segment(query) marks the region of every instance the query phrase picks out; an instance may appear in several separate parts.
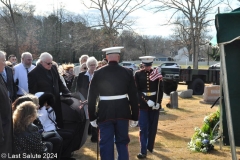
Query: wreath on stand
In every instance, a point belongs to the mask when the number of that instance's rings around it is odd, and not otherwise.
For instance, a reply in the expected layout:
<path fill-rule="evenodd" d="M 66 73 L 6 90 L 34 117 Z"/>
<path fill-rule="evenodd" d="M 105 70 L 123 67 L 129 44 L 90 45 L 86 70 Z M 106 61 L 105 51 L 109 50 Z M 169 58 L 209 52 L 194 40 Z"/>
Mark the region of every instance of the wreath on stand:
<path fill-rule="evenodd" d="M 206 153 L 214 149 L 214 144 L 216 141 L 216 139 L 215 138 L 218 133 L 214 132 L 217 130 L 212 130 L 219 121 L 220 114 L 219 110 L 213 113 L 212 113 L 204 118 L 204 123 L 201 128 L 195 127 L 195 131 L 193 136 L 192 136 L 191 140 L 188 144 L 188 148 L 192 151 L 194 151 Z"/>

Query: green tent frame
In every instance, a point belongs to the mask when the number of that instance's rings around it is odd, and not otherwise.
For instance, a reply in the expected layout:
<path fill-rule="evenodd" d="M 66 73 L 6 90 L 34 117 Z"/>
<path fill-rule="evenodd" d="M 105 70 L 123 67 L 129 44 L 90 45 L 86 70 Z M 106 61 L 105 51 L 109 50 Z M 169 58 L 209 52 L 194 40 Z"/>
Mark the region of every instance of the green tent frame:
<path fill-rule="evenodd" d="M 222 122 L 220 128 L 222 129 L 223 137 L 223 143 L 231 146 L 232 159 L 237 160 L 236 153 L 236 149 L 235 144 L 240 147 L 240 126 L 238 125 L 239 121 L 240 113 L 240 107 L 239 103 L 240 95 L 240 86 L 239 82 L 240 78 L 240 74 L 237 70 L 240 66 L 240 16 L 240 7 L 230 13 L 217 14 L 215 18 L 215 24 L 217 31 L 217 41 L 220 47 L 221 69 L 221 79 L 220 81 L 222 93 L 221 98 L 222 100 L 220 105 L 221 107 L 221 116 L 220 121 Z"/>

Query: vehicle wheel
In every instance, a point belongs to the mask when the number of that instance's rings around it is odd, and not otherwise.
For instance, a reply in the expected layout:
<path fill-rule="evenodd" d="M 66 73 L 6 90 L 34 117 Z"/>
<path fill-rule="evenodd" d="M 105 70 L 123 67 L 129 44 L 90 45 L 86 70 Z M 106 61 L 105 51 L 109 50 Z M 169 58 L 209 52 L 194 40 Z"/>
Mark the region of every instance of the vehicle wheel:
<path fill-rule="evenodd" d="M 192 89 L 192 82 L 188 82 L 190 81 L 186 82 L 187 86 L 187 89 Z"/>
<path fill-rule="evenodd" d="M 170 95 L 170 94 L 172 91 L 176 91 L 178 86 L 178 82 L 173 82 L 163 81 L 163 91 L 165 94 Z"/>
<path fill-rule="evenodd" d="M 202 79 L 198 78 L 194 80 L 191 84 L 189 88 L 190 89 L 194 90 L 193 91 L 193 95 L 202 95 L 204 92 L 204 83 Z"/>

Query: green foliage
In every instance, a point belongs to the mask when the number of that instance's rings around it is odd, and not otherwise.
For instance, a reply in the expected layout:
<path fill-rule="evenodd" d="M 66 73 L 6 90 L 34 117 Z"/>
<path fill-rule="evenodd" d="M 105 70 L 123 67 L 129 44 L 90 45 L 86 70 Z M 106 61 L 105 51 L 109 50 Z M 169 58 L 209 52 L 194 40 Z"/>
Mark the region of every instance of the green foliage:
<path fill-rule="evenodd" d="M 214 148 L 213 144 L 215 143 L 214 135 L 213 130 L 214 127 L 217 123 L 219 121 L 220 113 L 221 112 L 217 111 L 209 115 L 204 118 L 204 123 L 201 128 L 201 129 L 197 127 L 195 128 L 195 132 L 191 139 L 191 140 L 188 144 L 188 148 L 192 151 L 194 151 L 206 153 Z"/>
<path fill-rule="evenodd" d="M 218 46 L 213 46 L 211 47 L 212 51 L 212 52 L 209 53 L 209 55 L 212 59 L 216 61 L 220 61 L 220 50 Z"/>

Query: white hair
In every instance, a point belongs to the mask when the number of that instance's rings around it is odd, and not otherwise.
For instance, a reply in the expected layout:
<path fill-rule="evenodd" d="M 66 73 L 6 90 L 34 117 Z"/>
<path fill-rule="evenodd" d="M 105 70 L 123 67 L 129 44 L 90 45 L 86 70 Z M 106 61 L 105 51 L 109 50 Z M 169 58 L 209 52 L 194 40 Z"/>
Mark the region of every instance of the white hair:
<path fill-rule="evenodd" d="M 89 57 L 88 55 L 83 55 L 79 58 L 79 62 L 81 66 L 81 60 L 86 57 L 86 58 L 90 58 Z"/>
<path fill-rule="evenodd" d="M 41 52 L 40 58 L 39 56 L 40 61 L 44 61 L 48 58 L 54 59 L 53 58 L 51 54 L 47 52 L 43 52 L 42 54 Z"/>
<path fill-rule="evenodd" d="M 97 66 L 98 62 L 95 57 L 89 57 L 86 62 L 86 65 L 88 69 L 90 65 L 90 63 L 95 63 Z"/>
<path fill-rule="evenodd" d="M 0 58 L 5 58 L 6 54 L 6 52 L 2 51 L 0 51 Z"/>

